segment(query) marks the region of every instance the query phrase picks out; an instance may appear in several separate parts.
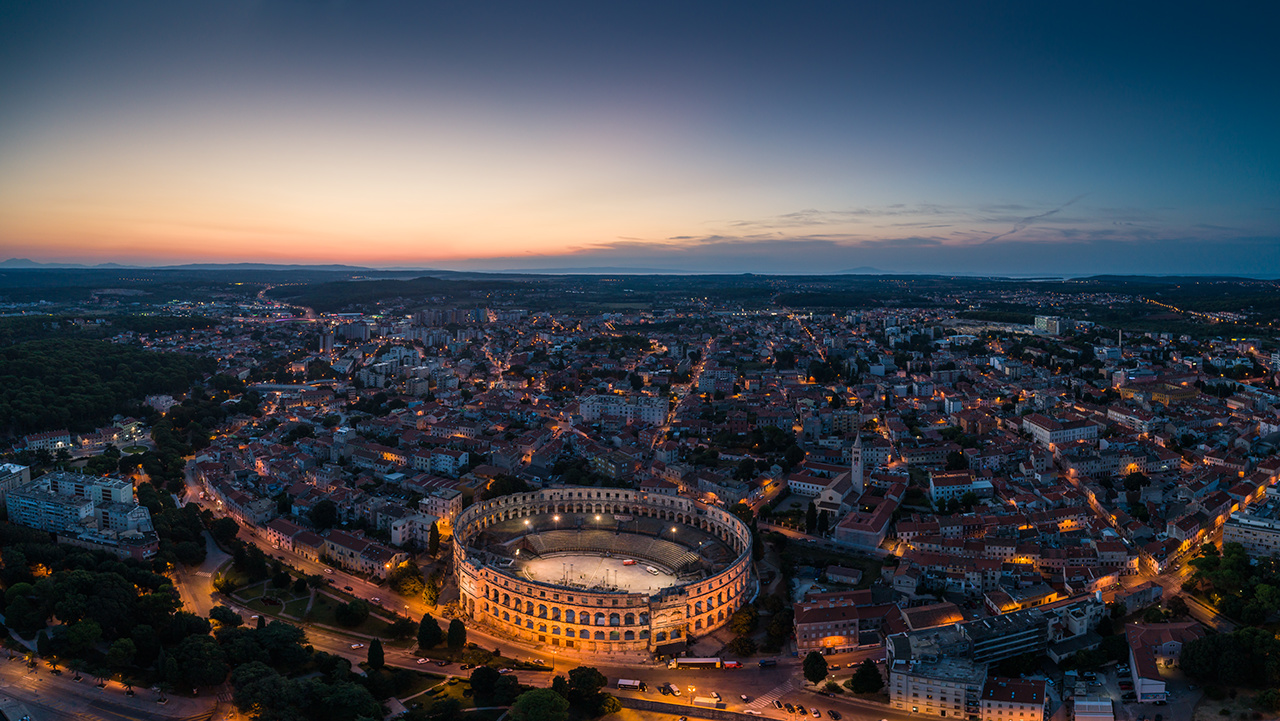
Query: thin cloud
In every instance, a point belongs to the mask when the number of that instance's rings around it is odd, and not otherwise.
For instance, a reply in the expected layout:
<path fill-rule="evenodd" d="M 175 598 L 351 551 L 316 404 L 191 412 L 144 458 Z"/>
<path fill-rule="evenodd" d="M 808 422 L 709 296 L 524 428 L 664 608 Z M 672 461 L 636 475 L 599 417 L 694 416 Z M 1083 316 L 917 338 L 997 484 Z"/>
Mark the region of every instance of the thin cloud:
<path fill-rule="evenodd" d="M 1085 195 L 1079 195 L 1060 206 L 1045 212 L 1023 218 L 1016 223 L 1011 230 L 990 237 L 985 242 L 989 244 L 1019 232 L 1025 229 L 1037 221 L 1045 219 L 1053 216 L 1085 197 Z"/>

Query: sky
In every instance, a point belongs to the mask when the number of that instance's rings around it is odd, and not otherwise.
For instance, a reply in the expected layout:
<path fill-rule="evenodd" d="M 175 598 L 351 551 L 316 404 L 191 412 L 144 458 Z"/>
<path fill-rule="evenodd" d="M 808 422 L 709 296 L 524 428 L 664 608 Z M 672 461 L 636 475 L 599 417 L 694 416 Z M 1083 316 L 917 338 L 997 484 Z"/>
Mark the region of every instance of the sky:
<path fill-rule="evenodd" d="M 707 2 L 278 1 L 80 2 L 0 0 L 0 256 L 55 262 L 155 265 L 195 262 L 343 263 L 368 266 L 495 270 L 594 268 L 743 273 L 829 273 L 871 268 L 887 272 L 1064 275 L 1119 273 L 1280 276 L 1280 45 L 1273 37 L 1280 10 L 1275 3 Z"/>

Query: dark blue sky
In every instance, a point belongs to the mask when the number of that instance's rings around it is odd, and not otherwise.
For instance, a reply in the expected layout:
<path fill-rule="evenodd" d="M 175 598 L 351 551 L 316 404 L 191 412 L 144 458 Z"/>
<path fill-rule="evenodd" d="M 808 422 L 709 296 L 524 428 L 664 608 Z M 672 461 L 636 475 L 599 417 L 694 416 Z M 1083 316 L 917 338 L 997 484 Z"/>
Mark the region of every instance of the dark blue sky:
<path fill-rule="evenodd" d="M 1196 6 L 1164 3 L 553 3 L 275 2 L 109 3 L 0 2 L 0 253 L 39 259 L 154 263 L 193 260 L 323 261 L 481 268 L 620 266 L 697 270 L 807 272 L 870 266 L 892 271 L 1032 274 L 1118 272 L 1280 274 L 1280 163 L 1277 10 L 1274 4 Z"/>

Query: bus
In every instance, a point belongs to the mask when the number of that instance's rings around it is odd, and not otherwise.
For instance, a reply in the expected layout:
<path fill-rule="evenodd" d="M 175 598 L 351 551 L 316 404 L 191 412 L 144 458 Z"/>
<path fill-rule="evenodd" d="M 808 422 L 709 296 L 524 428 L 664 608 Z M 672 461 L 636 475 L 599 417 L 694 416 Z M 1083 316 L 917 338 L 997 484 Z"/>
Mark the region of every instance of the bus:
<path fill-rule="evenodd" d="M 686 668 L 719 668 L 723 665 L 721 659 L 717 657 L 709 658 L 677 657 L 671 660 L 668 666 L 671 669 Z"/>
<path fill-rule="evenodd" d="M 641 690 L 645 686 L 640 680 L 622 679 L 618 679 L 616 686 L 618 689 L 631 690 Z"/>

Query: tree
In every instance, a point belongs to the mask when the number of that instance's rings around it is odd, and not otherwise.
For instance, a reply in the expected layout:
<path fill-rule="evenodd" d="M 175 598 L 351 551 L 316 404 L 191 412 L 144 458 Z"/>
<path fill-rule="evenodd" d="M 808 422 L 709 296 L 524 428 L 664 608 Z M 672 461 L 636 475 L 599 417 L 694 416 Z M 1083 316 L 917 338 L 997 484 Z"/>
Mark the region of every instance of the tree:
<path fill-rule="evenodd" d="M 568 717 L 569 701 L 550 689 L 541 688 L 527 691 L 517 697 L 508 712 L 508 717 L 516 721 L 566 721 Z"/>
<path fill-rule="evenodd" d="M 876 663 L 870 659 L 865 659 L 850 680 L 849 687 L 852 692 L 862 694 L 878 692 L 884 686 L 884 682 Z"/>
<path fill-rule="evenodd" d="M 212 607 L 209 614 L 209 619 L 218 623 L 220 628 L 234 628 L 243 625 L 243 618 L 236 612 L 228 607 L 221 605 Z"/>
<path fill-rule="evenodd" d="M 1164 613 L 1158 606 L 1154 606 L 1145 610 L 1143 617 L 1143 622 L 1148 624 L 1157 623 L 1162 623 L 1165 619 Z"/>
<path fill-rule="evenodd" d="M 125 669 L 132 664 L 137 652 L 136 646 L 132 640 L 128 638 L 119 638 L 114 641 L 109 648 L 106 657 L 106 662 L 108 666 L 117 671 Z"/>
<path fill-rule="evenodd" d="M 209 529 L 210 534 L 218 544 L 225 547 L 229 545 L 235 539 L 239 529 L 238 525 L 234 519 L 227 517 L 222 517 L 215 520 L 210 524 Z"/>
<path fill-rule="evenodd" d="M 420 649 L 430 649 L 435 647 L 441 643 L 444 639 L 444 634 L 437 620 L 432 617 L 430 613 L 423 615 L 419 625 L 417 638 Z"/>
<path fill-rule="evenodd" d="M 1189 613 L 1189 607 L 1185 599 L 1180 595 L 1171 597 L 1167 604 L 1168 610 L 1176 617 L 1186 617 Z"/>
<path fill-rule="evenodd" d="M 745 605 L 730 617 L 729 626 L 730 631 L 735 634 L 740 636 L 749 634 L 755 630 L 758 623 L 759 615 L 754 606 L 749 605 Z"/>
<path fill-rule="evenodd" d="M 602 714 L 605 707 L 612 698 L 609 694 L 602 691 L 607 684 L 607 679 L 603 674 L 593 667 L 579 666 L 569 671 L 567 688 L 570 707 L 583 716 L 593 718 Z"/>
<path fill-rule="evenodd" d="M 489 702 L 492 698 L 498 680 L 501 676 L 498 671 L 489 666 L 483 665 L 477 667 L 471 672 L 470 682 L 477 704 Z"/>
<path fill-rule="evenodd" d="M 815 503 L 811 501 L 808 505 L 805 518 L 805 532 L 811 534 L 816 530 L 818 514 L 817 508 Z"/>
<path fill-rule="evenodd" d="M 323 499 L 315 504 L 309 511 L 308 516 L 313 526 L 320 530 L 325 530 L 333 527 L 338 521 L 338 510 L 336 504 L 332 501 L 328 499 Z"/>
<path fill-rule="evenodd" d="M 945 470 L 952 471 L 965 470 L 969 468 L 969 462 L 967 456 L 963 453 L 959 451 L 952 451 L 947 454 L 945 465 Z"/>
<path fill-rule="evenodd" d="M 816 685 L 826 678 L 828 674 L 828 666 L 824 657 L 819 652 L 810 652 L 805 658 L 803 662 L 803 673 L 806 680 Z"/>
<path fill-rule="evenodd" d="M 229 670 L 223 651 L 212 637 L 205 635 L 191 635 L 184 639 L 177 647 L 169 658 L 176 663 L 177 678 L 167 679 L 171 682 L 193 687 L 218 685 L 226 679 Z"/>
<path fill-rule="evenodd" d="M 377 670 L 383 668 L 385 664 L 384 650 L 380 639 L 375 637 L 371 641 L 368 647 L 367 662 L 370 669 Z"/>
<path fill-rule="evenodd" d="M 454 618 L 449 625 L 447 635 L 447 645 L 450 650 L 458 650 L 465 646 L 467 637 L 467 632 L 462 620 Z"/>
<path fill-rule="evenodd" d="M 437 522 L 433 522 L 430 527 L 428 537 L 428 553 L 433 557 L 438 555 L 440 544 L 440 534 Z"/>
<path fill-rule="evenodd" d="M 1143 473 L 1136 471 L 1129 474 L 1124 478 L 1123 485 L 1126 491 L 1135 492 L 1150 484 L 1150 479 Z"/>
<path fill-rule="evenodd" d="M 732 639 L 728 645 L 729 650 L 736 655 L 745 657 L 750 656 L 756 653 L 758 649 L 758 645 L 750 636 L 744 635 L 740 635 Z"/>
<path fill-rule="evenodd" d="M 787 464 L 793 467 L 803 461 L 806 455 L 804 450 L 797 445 L 792 444 L 784 453 L 784 458 Z"/>
<path fill-rule="evenodd" d="M 66 652 L 70 655 L 78 657 L 82 656 L 90 650 L 102 637 L 102 628 L 98 622 L 91 619 L 84 619 L 76 622 L 65 628 L 65 632 L 62 636 Z"/>
<path fill-rule="evenodd" d="M 817 530 L 817 534 L 821 536 L 825 535 L 828 530 L 830 522 L 830 514 L 827 509 L 823 509 L 818 516 Z"/>
<path fill-rule="evenodd" d="M 739 480 L 746 481 L 750 480 L 756 476 L 756 466 L 754 461 L 749 458 L 743 458 L 739 463 L 735 472 L 735 478 Z"/>
<path fill-rule="evenodd" d="M 405 561 L 394 568 L 388 575 L 388 585 L 396 593 L 403 596 L 415 596 L 423 592 L 425 585 L 420 568 L 411 561 Z"/>
<path fill-rule="evenodd" d="M 431 574 L 426 580 L 423 592 L 423 599 L 429 605 L 434 606 L 438 605 L 439 598 L 443 583 L 443 579 L 440 573 L 437 571 Z"/>
<path fill-rule="evenodd" d="M 335 619 L 342 625 L 349 627 L 354 627 L 360 625 L 369 617 L 370 611 L 368 604 L 364 601 L 359 599 L 355 599 L 345 604 L 339 605 L 335 610 Z"/>

